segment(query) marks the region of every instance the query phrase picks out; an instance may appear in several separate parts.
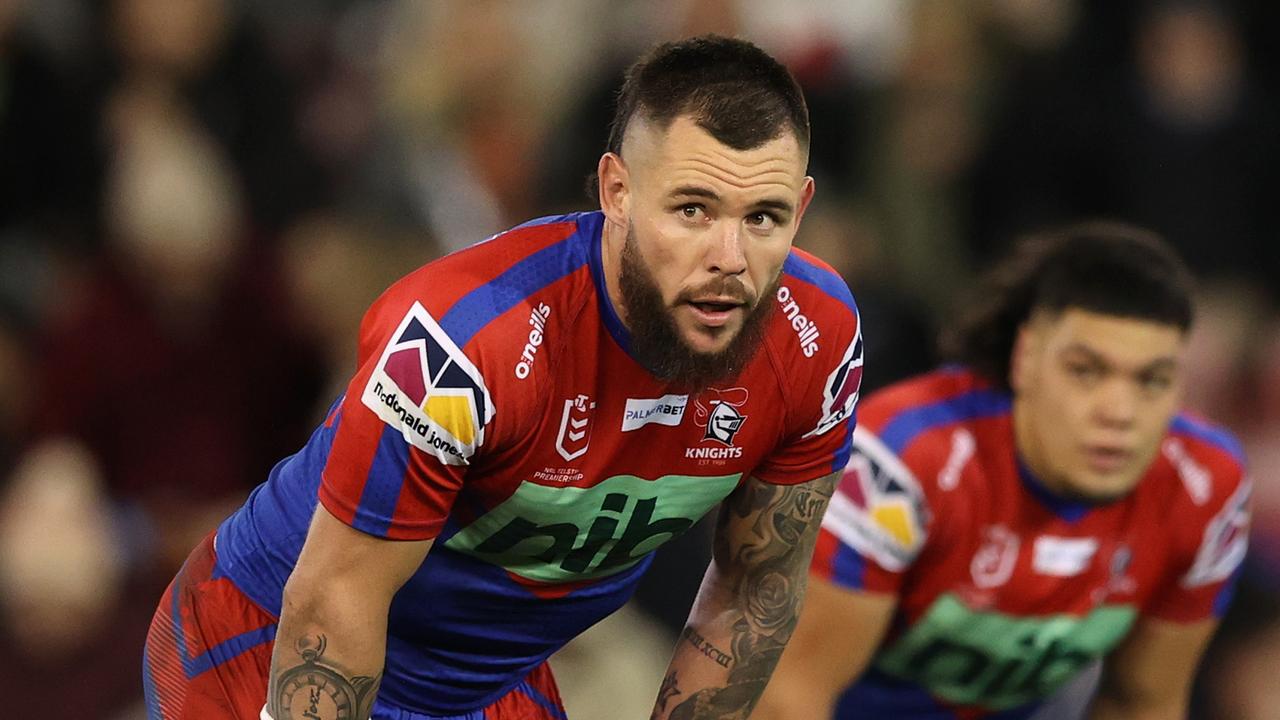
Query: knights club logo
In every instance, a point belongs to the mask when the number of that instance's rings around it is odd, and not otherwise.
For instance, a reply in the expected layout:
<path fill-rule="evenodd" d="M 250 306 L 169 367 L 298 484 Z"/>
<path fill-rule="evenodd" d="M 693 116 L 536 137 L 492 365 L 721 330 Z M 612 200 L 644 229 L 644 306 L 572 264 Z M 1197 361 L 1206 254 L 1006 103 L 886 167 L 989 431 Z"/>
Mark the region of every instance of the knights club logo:
<path fill-rule="evenodd" d="M 713 440 L 732 447 L 734 439 L 748 417 L 738 409 L 744 405 L 749 396 L 746 388 L 739 387 L 724 390 L 710 389 L 701 397 L 695 401 L 695 424 L 705 429 L 702 441 Z"/>
<path fill-rule="evenodd" d="M 591 431 L 591 423 L 596 403 L 590 400 L 589 396 L 580 394 L 575 398 L 565 400 L 555 448 L 566 461 L 571 461 L 583 455 L 588 449 Z"/>

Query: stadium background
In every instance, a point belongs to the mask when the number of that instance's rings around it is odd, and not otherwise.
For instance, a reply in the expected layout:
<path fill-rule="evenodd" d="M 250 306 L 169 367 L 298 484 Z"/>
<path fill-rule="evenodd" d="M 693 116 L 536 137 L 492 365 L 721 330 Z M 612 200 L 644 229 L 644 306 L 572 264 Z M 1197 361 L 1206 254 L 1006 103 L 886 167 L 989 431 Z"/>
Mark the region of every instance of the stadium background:
<path fill-rule="evenodd" d="M 356 327 L 363 308 L 389 281 L 432 258 L 539 214 L 591 207 L 582 187 L 604 144 L 611 96 L 624 66 L 652 41 L 707 31 L 744 35 L 784 59 L 805 86 L 811 105 L 818 198 L 798 238 L 846 274 L 865 315 L 869 389 L 932 365 L 931 341 L 974 271 L 1016 233 L 1057 221 L 1103 215 L 1150 225 L 1173 240 L 1203 280 L 1202 315 L 1191 348 L 1189 405 L 1228 424 L 1244 441 L 1258 482 L 1253 545 L 1241 593 L 1201 675 L 1196 718 L 1280 718 L 1278 602 L 1280 581 L 1280 346 L 1278 222 L 1280 6 L 1270 0 L 1139 2 L 1108 0 L 521 0 L 397 1 L 381 0 L 0 0 L 0 695 L 23 717 L 129 720 L 141 717 L 139 652 L 155 599 L 186 553 L 284 455 L 297 448 L 351 371 Z M 557 659 L 573 717 L 647 717 L 647 708 L 706 557 L 706 523 L 664 554 L 633 606 Z"/>

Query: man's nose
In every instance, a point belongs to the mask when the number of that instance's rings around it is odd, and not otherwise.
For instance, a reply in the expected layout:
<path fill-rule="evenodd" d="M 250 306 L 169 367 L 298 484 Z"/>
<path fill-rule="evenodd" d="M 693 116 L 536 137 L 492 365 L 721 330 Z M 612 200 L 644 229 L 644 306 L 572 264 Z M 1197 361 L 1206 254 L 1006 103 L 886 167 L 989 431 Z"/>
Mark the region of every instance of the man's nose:
<path fill-rule="evenodd" d="M 713 273 L 728 275 L 738 275 L 744 273 L 747 268 L 747 262 L 742 243 L 743 239 L 741 224 L 737 222 L 725 222 L 711 240 L 711 245 L 708 249 L 706 259 L 708 270 Z"/>
<path fill-rule="evenodd" d="M 1126 428 L 1132 425 L 1136 420 L 1139 402 L 1138 389 L 1125 379 L 1117 377 L 1109 380 L 1100 390 L 1095 407 L 1095 414 L 1106 426 L 1118 428 Z"/>

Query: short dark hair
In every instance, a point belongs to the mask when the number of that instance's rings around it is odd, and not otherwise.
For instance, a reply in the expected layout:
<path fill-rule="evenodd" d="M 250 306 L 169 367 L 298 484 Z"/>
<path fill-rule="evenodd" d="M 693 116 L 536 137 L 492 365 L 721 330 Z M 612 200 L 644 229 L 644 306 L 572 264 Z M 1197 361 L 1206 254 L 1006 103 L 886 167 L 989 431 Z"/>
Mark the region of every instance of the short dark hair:
<path fill-rule="evenodd" d="M 1019 328 L 1036 312 L 1080 309 L 1112 316 L 1152 321 L 1188 331 L 1193 321 L 1193 281 L 1190 271 L 1170 246 L 1154 233 L 1122 223 L 1095 221 L 1028 236 L 1018 241 L 1010 255 L 991 269 L 975 288 L 974 297 L 964 305 L 957 323 L 942 336 L 943 355 L 968 365 L 1000 387 L 1008 388 L 1011 356 Z"/>
<path fill-rule="evenodd" d="M 629 68 L 619 94 L 606 151 L 620 154 L 624 135 L 633 117 L 638 114 L 665 129 L 679 116 L 689 115 L 718 141 L 738 150 L 752 149 L 780 136 L 786 128 L 793 132 L 803 151 L 807 151 L 809 139 L 808 111 L 801 89 L 786 67 L 751 42 L 714 35 L 707 35 L 657 45 Z"/>

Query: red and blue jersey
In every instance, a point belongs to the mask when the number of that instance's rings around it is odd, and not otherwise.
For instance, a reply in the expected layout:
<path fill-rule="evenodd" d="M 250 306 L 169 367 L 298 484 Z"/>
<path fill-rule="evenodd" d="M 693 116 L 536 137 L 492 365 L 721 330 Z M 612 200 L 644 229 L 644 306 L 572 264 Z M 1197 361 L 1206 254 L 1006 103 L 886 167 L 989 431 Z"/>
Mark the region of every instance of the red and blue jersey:
<path fill-rule="evenodd" d="M 867 671 L 841 698 L 836 718 L 1021 718 L 1030 716 L 1051 692 L 1119 644 L 1139 616 L 1186 623 L 1220 616 L 1228 605 L 1247 543 L 1249 485 L 1239 444 L 1227 432 L 1187 415 L 1177 415 L 1166 432 L 1157 457 L 1130 495 L 1107 505 L 1088 505 L 1055 497 L 1020 463 L 1013 441 L 1010 396 L 962 368 L 949 368 L 879 391 L 862 405 L 851 458 L 823 522 L 813 572 L 846 588 L 897 595 L 899 607 Z"/>
<path fill-rule="evenodd" d="M 738 377 L 689 396 L 657 380 L 628 355 L 629 335 L 607 297 L 601 262 L 601 214 L 586 213 L 534 221 L 425 266 L 396 283 L 371 307 L 361 327 L 356 376 L 304 448 L 279 464 L 217 533 L 218 570 L 263 608 L 278 616 L 283 585 L 294 565 L 317 502 L 342 521 L 368 534 L 395 540 L 435 539 L 424 564 L 392 600 L 381 702 L 429 715 L 455 715 L 474 710 L 501 696 L 565 642 L 625 603 L 659 545 L 679 535 L 750 476 L 776 485 L 800 483 L 839 471 L 849 458 L 862 364 L 862 344 L 856 307 L 844 281 L 822 262 L 796 249 L 787 257 L 761 345 Z"/>

